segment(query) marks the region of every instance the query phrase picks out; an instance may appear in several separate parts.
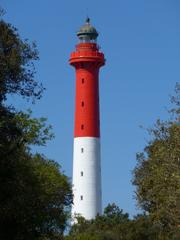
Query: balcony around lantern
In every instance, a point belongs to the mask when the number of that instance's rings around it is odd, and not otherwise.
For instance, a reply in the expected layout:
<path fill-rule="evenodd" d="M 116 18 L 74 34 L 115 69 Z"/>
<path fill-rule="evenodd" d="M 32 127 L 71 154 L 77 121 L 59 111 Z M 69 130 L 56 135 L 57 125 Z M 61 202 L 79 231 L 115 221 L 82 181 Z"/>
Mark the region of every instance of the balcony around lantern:
<path fill-rule="evenodd" d="M 69 62 L 71 63 L 69 64 L 72 64 L 76 62 L 83 62 L 81 61 L 88 62 L 97 62 L 102 63 L 99 65 L 104 65 L 105 61 L 103 52 L 93 51 L 89 49 L 90 50 L 85 50 L 73 52 L 71 53 Z"/>

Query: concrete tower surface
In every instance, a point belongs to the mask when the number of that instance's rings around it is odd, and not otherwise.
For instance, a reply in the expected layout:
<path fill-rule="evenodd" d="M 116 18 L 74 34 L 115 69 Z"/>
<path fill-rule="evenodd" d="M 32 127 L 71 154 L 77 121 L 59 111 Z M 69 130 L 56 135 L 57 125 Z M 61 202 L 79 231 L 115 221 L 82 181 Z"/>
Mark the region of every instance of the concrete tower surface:
<path fill-rule="evenodd" d="M 105 64 L 104 54 L 100 52 L 96 40 L 98 36 L 98 32 L 96 30 L 90 23 L 90 19 L 87 17 L 85 25 L 82 26 L 77 34 L 79 42 L 76 46 L 76 51 L 71 53 L 70 59 L 69 61 L 71 65 L 75 67 L 76 73 L 76 86 L 75 109 L 74 143 L 73 164 L 73 185 L 74 203 L 72 209 L 72 216 L 79 214 L 88 219 L 93 219 L 97 214 L 101 214 L 102 208 L 101 176 L 100 142 L 100 128 L 99 105 L 99 79 L 98 79 L 100 67 Z"/>

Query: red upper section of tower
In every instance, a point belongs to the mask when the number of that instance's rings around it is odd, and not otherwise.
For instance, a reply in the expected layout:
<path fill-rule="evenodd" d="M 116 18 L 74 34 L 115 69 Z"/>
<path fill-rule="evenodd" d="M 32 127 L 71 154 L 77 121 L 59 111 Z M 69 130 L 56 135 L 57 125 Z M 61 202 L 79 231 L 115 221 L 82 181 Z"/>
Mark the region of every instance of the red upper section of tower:
<path fill-rule="evenodd" d="M 95 137 L 100 138 L 100 128 L 99 105 L 99 82 L 98 78 L 99 72 L 99 68 L 105 64 L 104 54 L 100 52 L 98 47 L 96 43 L 91 41 L 91 39 L 94 39 L 98 34 L 94 28 L 89 30 L 85 25 L 86 29 L 81 29 L 81 32 L 78 33 L 83 40 L 87 41 L 79 43 L 76 47 L 76 51 L 71 53 L 70 60 L 69 59 L 70 64 L 74 66 L 76 70 L 76 88 L 75 111 L 75 120 L 74 137 Z"/>

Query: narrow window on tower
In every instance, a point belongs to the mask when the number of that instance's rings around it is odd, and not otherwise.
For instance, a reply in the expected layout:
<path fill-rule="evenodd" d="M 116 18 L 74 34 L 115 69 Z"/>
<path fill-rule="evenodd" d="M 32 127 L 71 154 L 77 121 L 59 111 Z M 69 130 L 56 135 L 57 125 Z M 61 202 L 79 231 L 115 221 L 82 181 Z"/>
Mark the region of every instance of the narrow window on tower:
<path fill-rule="evenodd" d="M 82 101 L 81 104 L 82 107 L 84 107 L 84 101 Z"/>
<path fill-rule="evenodd" d="M 84 125 L 82 123 L 81 128 L 82 131 L 84 129 Z"/>
<path fill-rule="evenodd" d="M 84 78 L 82 78 L 82 84 L 84 84 Z"/>
<path fill-rule="evenodd" d="M 81 153 L 85 152 L 84 151 L 84 148 L 81 148 Z"/>
<path fill-rule="evenodd" d="M 81 194 L 80 199 L 83 200 L 83 196 Z"/>
<path fill-rule="evenodd" d="M 83 176 L 83 171 L 81 171 L 81 176 Z"/>

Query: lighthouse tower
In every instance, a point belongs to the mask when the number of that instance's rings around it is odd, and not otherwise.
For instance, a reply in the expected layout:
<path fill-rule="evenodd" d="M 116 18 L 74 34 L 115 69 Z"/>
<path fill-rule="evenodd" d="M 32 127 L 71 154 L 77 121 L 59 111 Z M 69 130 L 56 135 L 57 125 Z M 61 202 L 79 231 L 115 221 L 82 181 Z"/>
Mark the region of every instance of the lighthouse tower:
<path fill-rule="evenodd" d="M 99 51 L 99 47 L 96 42 L 99 33 L 96 30 L 90 23 L 90 19 L 87 17 L 85 25 L 83 25 L 77 33 L 77 37 L 79 38 L 79 42 L 76 46 L 76 51 L 72 52 L 69 61 L 71 65 L 75 67 L 76 75 L 76 85 L 75 108 L 74 144 L 73 161 L 73 185 L 74 203 L 72 209 L 72 216 L 78 214 L 82 215 L 85 219 L 93 219 L 97 214 L 101 214 L 102 208 L 101 176 L 100 140 L 100 128 L 99 105 L 99 68 L 104 65 L 105 61 L 103 53 Z"/>

